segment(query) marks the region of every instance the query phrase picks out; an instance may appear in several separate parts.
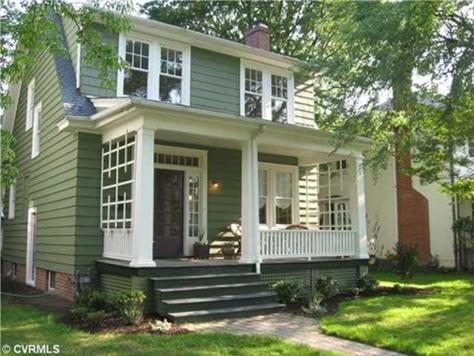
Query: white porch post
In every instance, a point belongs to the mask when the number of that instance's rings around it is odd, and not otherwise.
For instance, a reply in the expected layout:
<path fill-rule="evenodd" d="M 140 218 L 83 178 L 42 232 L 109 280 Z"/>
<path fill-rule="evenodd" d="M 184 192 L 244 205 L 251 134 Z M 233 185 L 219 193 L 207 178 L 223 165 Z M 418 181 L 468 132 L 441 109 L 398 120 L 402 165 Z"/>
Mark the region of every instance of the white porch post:
<path fill-rule="evenodd" d="M 260 258 L 259 243 L 260 245 L 259 226 L 259 215 L 258 168 L 258 152 L 256 139 L 253 138 L 247 141 L 243 141 L 241 145 L 242 149 L 242 170 L 241 174 L 242 178 L 241 215 L 242 236 L 241 247 L 241 254 L 240 263 L 258 263 Z"/>
<path fill-rule="evenodd" d="M 153 260 L 153 226 L 154 190 L 154 142 L 155 136 L 153 130 L 142 127 L 137 130 L 136 140 L 135 165 L 133 205 L 133 219 L 132 226 L 133 230 L 132 251 L 132 259 L 129 266 L 138 267 L 152 267 L 157 266 Z"/>
<path fill-rule="evenodd" d="M 358 258 L 368 258 L 368 242 L 366 220 L 365 193 L 364 166 L 363 168 L 363 157 L 357 156 L 355 160 L 355 166 L 356 188 L 355 190 L 356 194 L 356 202 L 355 206 L 357 210 L 357 221 L 358 243 L 356 247 L 358 254 Z"/>

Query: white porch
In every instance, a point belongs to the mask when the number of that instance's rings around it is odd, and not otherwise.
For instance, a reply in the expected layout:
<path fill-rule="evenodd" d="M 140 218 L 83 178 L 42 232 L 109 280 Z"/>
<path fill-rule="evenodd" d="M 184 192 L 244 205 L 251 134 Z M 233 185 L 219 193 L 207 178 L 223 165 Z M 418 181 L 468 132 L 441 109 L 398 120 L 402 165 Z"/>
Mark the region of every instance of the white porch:
<path fill-rule="evenodd" d="M 241 179 L 240 214 L 242 233 L 240 262 L 254 264 L 272 260 L 285 259 L 352 258 L 367 259 L 367 244 L 364 181 L 362 166 L 362 150 L 366 144 L 362 142 L 347 149 L 341 149 L 332 155 L 331 136 L 317 130 L 227 115 L 217 115 L 199 110 L 136 99 L 124 99 L 122 104 L 99 112 L 94 119 L 94 131 L 102 132 L 104 147 L 103 152 L 101 226 L 104 232 L 104 244 L 103 257 L 127 262 L 132 267 L 156 267 L 153 252 L 155 215 L 155 170 L 157 166 L 156 156 L 160 152 L 156 141 L 163 140 L 190 145 L 228 148 L 240 151 Z M 293 156 L 298 158 L 298 166 L 294 167 L 298 175 L 293 183 L 297 188 L 302 185 L 297 168 L 311 167 L 324 162 L 348 160 L 347 176 L 349 180 L 346 208 L 350 213 L 349 222 L 340 227 L 334 226 L 324 227 L 323 214 L 330 221 L 337 218 L 329 202 L 329 213 L 319 212 L 313 221 L 301 221 L 300 206 L 300 191 L 294 198 L 291 224 L 305 224 L 309 229 L 286 230 L 284 226 L 275 222 L 264 227 L 261 223 L 261 193 L 259 189 L 259 153 Z M 206 236 L 209 214 L 207 204 L 208 189 L 213 184 L 208 179 L 206 166 L 199 165 L 193 168 L 200 182 L 198 232 L 211 240 L 213 236 Z M 194 236 L 188 236 L 184 243 L 185 249 L 198 239 Z M 184 211 L 188 220 L 191 207 L 185 202 Z M 190 221 L 185 221 L 184 230 L 189 233 Z M 185 185 L 185 197 L 188 192 L 189 185 Z"/>

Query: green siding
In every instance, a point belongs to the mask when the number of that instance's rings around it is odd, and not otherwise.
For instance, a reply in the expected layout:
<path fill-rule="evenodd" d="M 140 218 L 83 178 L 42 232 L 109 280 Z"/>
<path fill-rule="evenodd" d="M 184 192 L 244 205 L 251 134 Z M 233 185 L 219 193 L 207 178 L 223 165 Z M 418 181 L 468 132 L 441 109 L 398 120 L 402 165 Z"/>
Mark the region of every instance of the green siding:
<path fill-rule="evenodd" d="M 78 137 L 71 133 L 59 133 L 56 125 L 64 116 L 63 105 L 52 55 L 45 52 L 38 55 L 34 64 L 22 87 L 13 131 L 16 141 L 14 148 L 16 152 L 19 175 L 17 179 L 16 215 L 14 220 L 5 221 L 3 259 L 25 264 L 27 227 L 27 210 L 30 205 L 37 207 L 37 233 L 35 258 L 37 267 L 68 273 L 74 273 L 76 213 L 76 195 L 77 157 Z M 27 88 L 29 81 L 35 77 L 35 103 L 42 102 L 42 115 L 40 125 L 40 155 L 31 160 L 31 151 L 32 129 L 25 132 Z"/>
<path fill-rule="evenodd" d="M 198 48 L 192 46 L 191 53 L 191 94 L 190 98 L 191 102 L 191 106 L 204 109 L 240 115 L 240 62 L 239 58 L 229 56 Z"/>
<path fill-rule="evenodd" d="M 81 133 L 78 139 L 77 184 L 77 202 L 76 211 L 77 217 L 76 240 L 76 268 L 89 267 L 94 264 L 95 259 L 102 255 L 103 245 L 103 236 L 100 226 L 100 182 L 101 160 L 100 162 L 102 140 L 101 136 L 97 135 Z"/>
<path fill-rule="evenodd" d="M 101 290 L 110 295 L 121 292 L 129 291 L 132 287 L 132 282 L 130 277 L 125 277 L 109 274 L 100 274 L 100 286 Z"/>
<path fill-rule="evenodd" d="M 78 28 L 73 20 L 68 18 L 62 18 L 63 25 L 66 38 L 69 49 L 69 51 L 73 65 L 75 71 L 77 71 L 77 62 L 78 54 L 77 56 L 78 47 L 77 38 L 76 34 L 78 30 Z"/>
<path fill-rule="evenodd" d="M 112 88 L 106 88 L 99 77 L 99 70 L 85 60 L 85 50 L 83 47 L 81 57 L 81 66 L 80 89 L 82 95 L 101 97 L 116 97 L 116 93 L 117 71 L 108 71 L 109 78 L 113 84 Z M 114 46 L 118 49 L 118 34 L 112 34 L 107 32 L 101 27 L 98 25 L 96 31 L 102 34 L 104 41 Z"/>

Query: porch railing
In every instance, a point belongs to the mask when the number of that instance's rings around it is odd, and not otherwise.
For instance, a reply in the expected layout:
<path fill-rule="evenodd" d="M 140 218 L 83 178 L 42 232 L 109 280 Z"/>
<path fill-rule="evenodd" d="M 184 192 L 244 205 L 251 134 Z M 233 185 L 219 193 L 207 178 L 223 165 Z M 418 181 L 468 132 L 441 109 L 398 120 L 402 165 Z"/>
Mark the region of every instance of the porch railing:
<path fill-rule="evenodd" d="M 266 231 L 260 231 L 260 257 L 264 259 L 289 258 L 306 258 L 310 259 L 313 257 L 335 257 L 354 256 L 356 253 L 356 243 L 357 235 L 356 231 L 337 231 L 315 230 L 270 230 Z"/>
<path fill-rule="evenodd" d="M 103 257 L 116 259 L 127 260 L 131 260 L 132 256 L 132 247 L 133 229 L 104 229 L 104 242 Z"/>

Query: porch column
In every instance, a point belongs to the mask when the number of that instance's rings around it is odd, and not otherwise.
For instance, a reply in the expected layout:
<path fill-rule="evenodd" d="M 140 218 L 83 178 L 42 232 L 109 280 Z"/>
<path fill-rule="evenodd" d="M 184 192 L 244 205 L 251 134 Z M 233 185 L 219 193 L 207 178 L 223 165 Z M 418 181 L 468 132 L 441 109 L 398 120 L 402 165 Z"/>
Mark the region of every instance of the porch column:
<path fill-rule="evenodd" d="M 241 187 L 242 191 L 241 202 L 241 223 L 242 229 L 241 254 L 240 263 L 255 263 L 259 262 L 260 256 L 259 245 L 260 241 L 259 230 L 259 215 L 258 168 L 258 152 L 256 140 L 257 139 L 253 138 L 249 140 L 242 142 L 242 173 L 241 171 L 242 178 Z"/>
<path fill-rule="evenodd" d="M 357 210 L 357 221 L 358 243 L 356 247 L 358 254 L 358 258 L 369 258 L 368 253 L 368 243 L 366 221 L 365 193 L 365 183 L 364 176 L 363 157 L 358 155 L 355 160 L 356 190 L 356 202 L 355 206 Z"/>
<path fill-rule="evenodd" d="M 137 130 L 136 143 L 134 184 L 133 207 L 133 220 L 132 224 L 133 230 L 132 253 L 132 259 L 129 266 L 138 267 L 152 267 L 157 266 L 153 260 L 153 219 L 154 197 L 154 143 L 155 135 L 153 130 L 142 127 Z"/>

